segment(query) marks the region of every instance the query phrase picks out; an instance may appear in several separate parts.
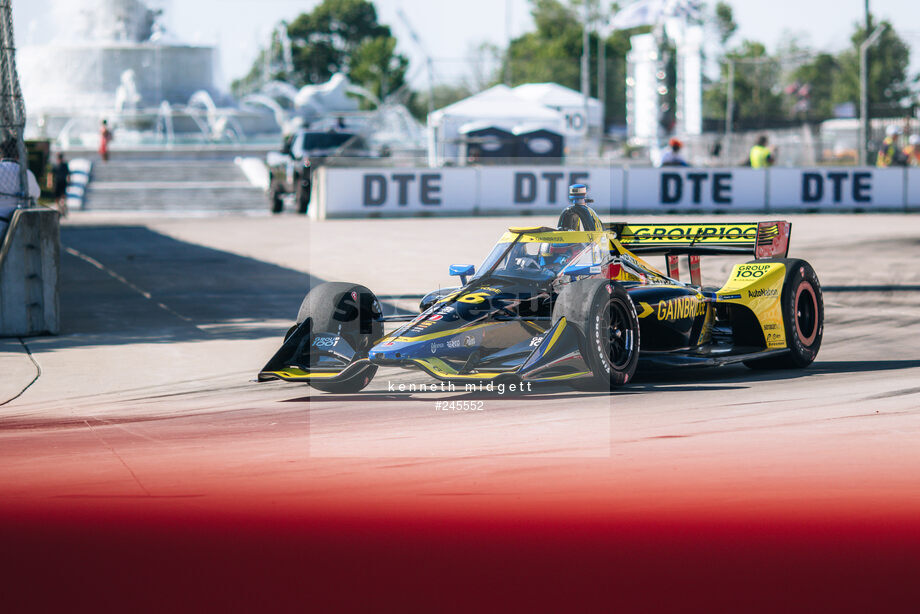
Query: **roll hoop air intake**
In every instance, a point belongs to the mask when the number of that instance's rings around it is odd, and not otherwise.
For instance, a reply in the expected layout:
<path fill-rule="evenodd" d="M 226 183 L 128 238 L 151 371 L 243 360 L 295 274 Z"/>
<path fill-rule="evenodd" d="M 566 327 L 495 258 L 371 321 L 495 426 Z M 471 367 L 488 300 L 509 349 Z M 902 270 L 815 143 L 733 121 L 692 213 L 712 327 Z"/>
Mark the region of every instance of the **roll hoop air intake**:
<path fill-rule="evenodd" d="M 587 197 L 587 186 L 583 184 L 574 184 L 569 187 L 569 193 L 568 197 L 572 204 L 563 211 L 558 220 L 557 229 L 563 231 L 573 231 L 577 230 L 588 231 L 603 231 L 603 224 L 593 210 L 586 204 L 595 202 Z"/>

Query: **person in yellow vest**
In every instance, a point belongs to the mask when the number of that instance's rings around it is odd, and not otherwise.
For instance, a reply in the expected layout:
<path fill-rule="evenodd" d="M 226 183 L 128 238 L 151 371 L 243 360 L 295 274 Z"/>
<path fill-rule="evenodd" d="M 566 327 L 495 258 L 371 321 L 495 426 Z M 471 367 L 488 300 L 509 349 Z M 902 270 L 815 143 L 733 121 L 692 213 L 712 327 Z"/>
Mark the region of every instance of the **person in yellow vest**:
<path fill-rule="evenodd" d="M 908 146 L 904 149 L 903 153 L 906 159 L 907 165 L 914 167 L 920 167 L 920 135 L 914 134 L 909 137 Z"/>
<path fill-rule="evenodd" d="M 772 148 L 768 146 L 768 137 L 762 134 L 757 140 L 756 144 L 752 147 L 749 154 L 750 166 L 756 169 L 772 166 L 775 160 L 774 156 L 774 152 Z"/>
<path fill-rule="evenodd" d="M 886 136 L 878 152 L 876 166 L 880 168 L 885 168 L 893 166 L 902 166 L 906 163 L 903 158 L 903 154 L 899 146 L 899 141 L 902 130 L 897 126 L 891 125 L 886 128 Z"/>

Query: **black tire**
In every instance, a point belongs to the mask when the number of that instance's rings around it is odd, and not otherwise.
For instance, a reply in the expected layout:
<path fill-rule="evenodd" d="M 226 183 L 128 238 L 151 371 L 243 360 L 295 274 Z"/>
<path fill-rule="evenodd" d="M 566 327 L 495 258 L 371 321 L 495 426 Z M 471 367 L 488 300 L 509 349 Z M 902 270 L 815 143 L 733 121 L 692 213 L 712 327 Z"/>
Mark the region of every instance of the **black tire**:
<path fill-rule="evenodd" d="M 301 325 L 308 317 L 312 320 L 311 331 L 315 333 L 335 333 L 345 338 L 355 349 L 359 356 L 366 356 L 373 343 L 383 336 L 383 324 L 380 318 L 380 306 L 376 297 L 368 288 L 356 284 L 340 282 L 327 282 L 313 287 L 305 297 L 298 312 L 297 323 Z M 377 370 L 377 366 L 369 365 L 345 381 L 333 382 L 309 382 L 312 387 L 321 391 L 335 393 L 349 393 L 358 392 L 369 384 Z"/>
<path fill-rule="evenodd" d="M 781 305 L 789 352 L 775 357 L 746 361 L 745 365 L 753 369 L 796 369 L 806 367 L 813 362 L 820 348 L 823 336 L 824 313 L 823 294 L 816 273 L 807 261 L 796 259 L 765 259 L 751 262 L 756 264 L 773 263 L 783 263 L 787 268 L 781 296 Z"/>
<path fill-rule="evenodd" d="M 297 182 L 296 199 L 299 214 L 307 214 L 311 200 L 312 183 L 309 179 Z"/>
<path fill-rule="evenodd" d="M 563 317 L 581 332 L 584 344 L 581 349 L 593 376 L 569 382 L 574 388 L 585 390 L 608 390 L 626 384 L 634 375 L 638 364 L 640 341 L 639 323 L 635 308 L 625 289 L 617 283 L 602 279 L 589 279 L 574 282 L 566 286 L 558 296 L 553 309 L 553 323 Z"/>
<path fill-rule="evenodd" d="M 345 380 L 338 382 L 311 382 L 310 386 L 315 389 L 324 392 L 336 394 L 347 394 L 356 393 L 362 390 L 371 382 L 377 371 L 378 367 L 375 365 L 370 365 L 355 375 Z"/>
<path fill-rule="evenodd" d="M 273 176 L 270 175 L 270 180 L 269 185 L 268 196 L 272 213 L 277 214 L 282 212 L 284 204 L 283 201 L 283 195 L 279 188 L 277 183 Z"/>

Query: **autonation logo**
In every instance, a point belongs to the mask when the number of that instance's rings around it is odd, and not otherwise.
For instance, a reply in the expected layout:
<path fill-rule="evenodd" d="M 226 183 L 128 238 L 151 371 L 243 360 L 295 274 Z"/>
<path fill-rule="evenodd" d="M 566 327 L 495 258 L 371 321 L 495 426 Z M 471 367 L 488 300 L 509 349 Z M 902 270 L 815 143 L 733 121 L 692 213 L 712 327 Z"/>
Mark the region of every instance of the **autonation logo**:
<path fill-rule="evenodd" d="M 748 292 L 749 298 L 774 297 L 777 296 L 777 289 L 774 288 L 770 289 L 765 289 L 749 290 Z"/>

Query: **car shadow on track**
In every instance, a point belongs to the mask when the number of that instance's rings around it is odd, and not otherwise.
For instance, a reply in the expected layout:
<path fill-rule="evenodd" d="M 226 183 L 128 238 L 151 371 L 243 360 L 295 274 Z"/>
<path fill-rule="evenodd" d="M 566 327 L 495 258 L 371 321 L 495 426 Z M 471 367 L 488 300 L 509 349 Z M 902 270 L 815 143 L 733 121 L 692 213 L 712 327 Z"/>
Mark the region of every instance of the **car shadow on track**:
<path fill-rule="evenodd" d="M 139 225 L 83 225 L 62 227 L 61 282 L 61 336 L 43 338 L 40 342 L 45 349 L 103 345 L 124 345 L 136 343 L 166 343 L 220 339 L 245 340 L 277 336 L 279 347 L 284 333 L 294 320 L 306 291 L 325 280 L 300 271 L 228 252 L 180 240 Z M 385 314 L 413 314 L 381 298 Z"/>
<path fill-rule="evenodd" d="M 652 373 L 639 373 L 633 382 L 623 387 L 607 392 L 583 392 L 561 385 L 543 385 L 532 392 L 497 394 L 493 392 L 465 392 L 461 390 L 451 393 L 438 390 L 431 392 L 395 392 L 374 390 L 348 394 L 331 394 L 318 392 L 281 401 L 294 403 L 391 402 L 430 402 L 440 400 L 497 400 L 520 401 L 583 399 L 595 397 L 609 397 L 633 395 L 656 391 L 681 392 L 720 391 L 742 390 L 750 387 L 744 384 L 768 381 L 779 381 L 826 375 L 874 372 L 920 368 L 920 360 L 865 360 L 861 361 L 819 361 L 804 369 L 789 370 L 755 371 L 740 365 L 735 365 L 718 368 L 694 368 L 665 370 Z"/>
<path fill-rule="evenodd" d="M 446 392 L 410 393 L 395 394 L 383 391 L 367 391 L 349 394 L 336 394 L 316 392 L 307 396 L 301 396 L 281 401 L 293 403 L 304 402 L 315 403 L 372 402 L 420 402 L 474 400 L 503 401 L 515 402 L 524 401 L 537 401 L 582 400 L 599 397 L 629 396 L 648 390 L 646 386 L 635 387 L 630 386 L 610 391 L 577 391 L 567 387 L 555 386 L 551 388 L 535 390 L 534 392 L 498 394 L 494 392 L 464 392 L 460 390 L 453 393 Z M 697 386 L 669 386 L 667 390 L 676 392 L 711 391 L 726 391 L 743 389 L 745 386 L 716 386 L 705 384 Z"/>
<path fill-rule="evenodd" d="M 304 273 L 251 258 L 179 240 L 143 226 L 98 225 L 62 227 L 61 292 L 62 333 L 50 343 L 57 347 L 143 343 L 165 343 L 217 339 L 255 339 L 278 334 L 278 319 L 293 317 L 307 288 L 321 281 Z"/>
<path fill-rule="evenodd" d="M 865 360 L 843 361 L 819 361 L 803 369 L 752 370 L 742 365 L 732 365 L 714 368 L 678 368 L 654 372 L 638 373 L 634 381 L 628 388 L 636 388 L 643 384 L 647 385 L 676 383 L 731 382 L 743 383 L 749 382 L 777 381 L 826 375 L 874 372 L 920 368 L 920 360 Z"/>

